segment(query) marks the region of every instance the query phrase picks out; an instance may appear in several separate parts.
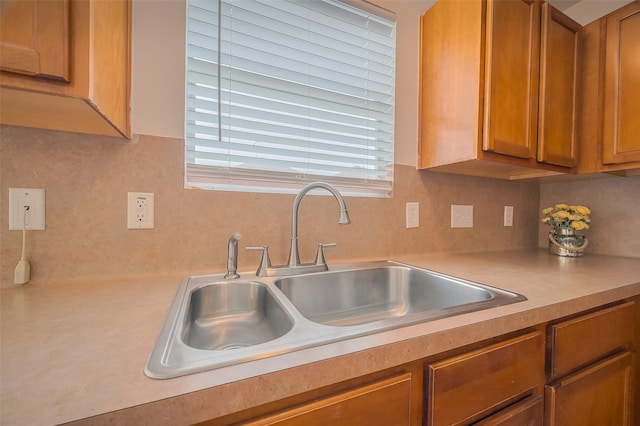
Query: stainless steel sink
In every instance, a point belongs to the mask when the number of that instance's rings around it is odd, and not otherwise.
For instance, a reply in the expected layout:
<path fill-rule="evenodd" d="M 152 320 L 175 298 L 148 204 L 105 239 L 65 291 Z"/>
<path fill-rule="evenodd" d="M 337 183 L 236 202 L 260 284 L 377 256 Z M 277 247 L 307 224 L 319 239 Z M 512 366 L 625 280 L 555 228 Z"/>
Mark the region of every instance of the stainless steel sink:
<path fill-rule="evenodd" d="M 448 308 L 465 306 L 472 303 L 489 301 L 495 298 L 496 294 L 488 289 L 461 280 L 422 270 L 405 266 L 383 266 L 377 268 L 348 270 L 303 276 L 288 277 L 278 280 L 274 283 L 294 305 L 303 316 L 312 321 L 323 324 L 335 326 L 349 326 L 389 319 L 397 319 L 419 313 L 444 311 Z"/>
<path fill-rule="evenodd" d="M 274 296 L 268 291 L 266 286 L 258 282 L 235 282 L 231 281 L 209 284 L 194 290 L 190 293 L 182 336 L 184 343 L 191 347 L 199 349 L 216 350 L 234 349 L 263 343 L 277 338 L 288 332 L 293 326 L 293 320 Z"/>
<path fill-rule="evenodd" d="M 251 273 L 242 274 L 240 279 L 224 280 L 222 275 L 185 277 L 179 288 L 145 368 L 145 374 L 152 378 L 163 379 L 213 369 L 352 338 L 446 317 L 526 300 L 522 295 L 392 261 L 382 261 L 332 266 L 329 271 L 283 278 L 256 277 Z"/>

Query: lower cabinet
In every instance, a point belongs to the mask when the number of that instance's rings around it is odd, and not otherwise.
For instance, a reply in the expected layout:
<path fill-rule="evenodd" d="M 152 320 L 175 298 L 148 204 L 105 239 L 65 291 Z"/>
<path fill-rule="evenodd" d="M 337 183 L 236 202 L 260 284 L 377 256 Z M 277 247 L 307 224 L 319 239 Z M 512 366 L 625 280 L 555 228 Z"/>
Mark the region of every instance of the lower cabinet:
<path fill-rule="evenodd" d="M 258 419 L 239 423 L 248 426 L 279 425 L 277 426 L 312 425 L 332 426 L 373 425 L 403 426 L 411 424 L 411 373 L 401 375 L 382 380 L 335 395 L 278 412 Z"/>
<path fill-rule="evenodd" d="M 640 393 L 635 383 L 640 375 L 635 364 L 635 349 L 640 346 L 640 331 L 635 331 L 640 323 L 639 296 L 632 300 L 622 301 L 487 341 L 361 377 L 205 422 L 200 425 L 238 425 L 368 426 L 373 425 L 396 426 L 440 426 L 463 425 L 492 426 L 625 426 L 640 425 L 637 409 Z"/>
<path fill-rule="evenodd" d="M 531 396 L 518 402 L 474 424 L 477 426 L 542 426 L 543 422 L 544 402 L 542 397 L 536 396 Z"/>
<path fill-rule="evenodd" d="M 544 383 L 544 336 L 542 332 L 536 331 L 450 358 L 427 366 L 426 393 L 426 424 L 430 426 L 445 426 L 463 424 L 468 424 L 493 414 L 508 406 L 533 394 L 540 392 Z"/>
<path fill-rule="evenodd" d="M 614 425 L 632 425 L 632 382 L 633 354 L 627 351 L 597 363 L 578 372 L 568 376 L 553 384 L 546 386 L 545 392 L 546 406 L 546 424 L 550 426 L 573 425 L 589 426 Z"/>
<path fill-rule="evenodd" d="M 550 426 L 593 425 L 633 425 L 633 404 L 634 330 L 637 326 L 637 304 L 633 301 L 617 304 L 566 319 L 553 322 L 548 325 L 547 340 L 548 375 L 550 384 L 545 387 L 545 424 Z"/>

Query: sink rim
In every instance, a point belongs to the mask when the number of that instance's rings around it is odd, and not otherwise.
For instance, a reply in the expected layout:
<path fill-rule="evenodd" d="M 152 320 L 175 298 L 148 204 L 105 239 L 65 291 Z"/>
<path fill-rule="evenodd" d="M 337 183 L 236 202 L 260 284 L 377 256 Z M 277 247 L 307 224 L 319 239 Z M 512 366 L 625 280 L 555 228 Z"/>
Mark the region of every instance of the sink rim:
<path fill-rule="evenodd" d="M 225 280 L 222 274 L 187 276 L 181 281 L 144 369 L 145 376 L 155 379 L 168 379 L 271 357 L 304 349 L 352 339 L 440 319 L 488 309 L 527 300 L 524 295 L 393 260 L 372 261 L 331 265 L 328 271 L 290 277 L 256 277 L 253 272 L 241 274 L 240 280 Z M 402 267 L 424 272 L 484 289 L 500 296 L 484 301 L 474 302 L 441 309 L 437 314 L 430 311 L 424 311 L 362 324 L 343 326 L 332 326 L 314 322 L 306 318 L 275 284 L 278 280 L 346 271 L 378 268 L 391 266 Z M 213 350 L 193 348 L 184 343 L 181 338 L 185 321 L 183 317 L 187 309 L 191 292 L 198 288 L 217 282 L 257 282 L 263 285 L 293 319 L 293 327 L 285 334 L 275 339 L 262 343 L 233 350 Z"/>

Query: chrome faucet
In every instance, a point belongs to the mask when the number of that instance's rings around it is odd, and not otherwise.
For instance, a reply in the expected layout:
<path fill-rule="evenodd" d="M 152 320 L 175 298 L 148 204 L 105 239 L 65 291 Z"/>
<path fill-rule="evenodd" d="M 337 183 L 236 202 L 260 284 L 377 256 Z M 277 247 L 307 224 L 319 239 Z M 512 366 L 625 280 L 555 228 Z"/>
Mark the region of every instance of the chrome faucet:
<path fill-rule="evenodd" d="M 241 276 L 237 273 L 238 257 L 238 242 L 241 238 L 241 232 L 236 232 L 228 239 L 228 255 L 227 264 L 228 272 L 224 276 L 225 279 L 236 279 Z"/>
<path fill-rule="evenodd" d="M 303 264 L 300 262 L 298 246 L 298 212 L 300 203 L 305 195 L 310 191 L 314 189 L 324 189 L 330 192 L 336 199 L 340 208 L 339 217 L 339 225 L 346 225 L 351 223 L 345 201 L 339 191 L 329 184 L 322 182 L 315 182 L 307 185 L 299 192 L 294 200 L 292 211 L 291 238 L 289 257 L 287 265 L 277 266 L 272 266 L 270 260 L 267 246 L 257 247 L 247 247 L 246 250 L 258 250 L 263 252 L 262 259 L 256 275 L 261 276 L 284 276 L 315 272 L 319 272 L 328 270 L 323 251 L 323 247 L 335 247 L 335 243 L 327 244 L 319 243 L 317 250 L 315 262 L 308 264 Z"/>
<path fill-rule="evenodd" d="M 339 205 L 340 210 L 339 217 L 339 225 L 346 225 L 351 223 L 345 202 L 342 196 L 335 188 L 328 184 L 323 182 L 315 182 L 307 185 L 299 192 L 294 200 L 292 211 L 291 238 L 290 250 L 288 264 L 290 268 L 301 266 L 299 255 L 298 244 L 298 211 L 300 203 L 303 197 L 310 191 L 317 188 L 323 188 L 330 192 L 336 199 Z M 322 253 L 321 248 L 319 253 Z"/>

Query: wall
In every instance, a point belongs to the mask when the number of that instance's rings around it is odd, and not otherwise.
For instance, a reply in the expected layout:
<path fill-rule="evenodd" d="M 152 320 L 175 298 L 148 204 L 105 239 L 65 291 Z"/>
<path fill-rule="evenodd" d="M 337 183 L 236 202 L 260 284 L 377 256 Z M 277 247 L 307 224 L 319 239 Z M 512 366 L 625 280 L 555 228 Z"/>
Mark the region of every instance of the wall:
<path fill-rule="evenodd" d="M 611 176 L 595 180 L 584 180 L 572 182 L 540 184 L 540 208 L 550 207 L 560 203 L 564 203 L 572 205 L 585 205 L 591 209 L 591 229 L 582 233 L 589 238 L 587 253 L 593 253 L 640 258 L 640 176 L 628 177 Z M 539 232 L 539 247 L 547 247 L 548 241 L 549 226 L 541 225 Z"/>
<path fill-rule="evenodd" d="M 6 201 L 9 186 L 46 188 L 47 230 L 28 232 L 28 256 L 31 261 L 33 282 L 170 273 L 189 274 L 219 272 L 225 269 L 227 239 L 235 231 L 242 232 L 240 266 L 241 271 L 256 270 L 260 254 L 244 252 L 244 246 L 270 245 L 274 264 L 285 262 L 288 251 L 293 196 L 220 192 L 183 189 L 182 143 L 180 139 L 143 136 L 132 142 L 109 138 L 13 127 L 2 127 L 2 239 L 1 244 L 3 286 L 12 285 L 13 271 L 20 255 L 20 231 L 8 231 Z M 416 171 L 413 167 L 397 165 L 394 197 L 390 199 L 346 198 L 353 224 L 339 227 L 337 205 L 332 197 L 305 197 L 300 207 L 300 248 L 303 261 L 312 261 L 317 242 L 336 242 L 338 247 L 326 250 L 327 261 L 335 262 L 361 258 L 389 258 L 401 253 L 420 252 L 496 250 L 536 246 L 536 227 L 538 204 L 538 186 L 534 185 Z M 155 192 L 155 230 L 126 230 L 126 195 L 128 191 Z M 450 229 L 450 204 L 471 204 L 475 206 L 474 229 Z M 420 229 L 404 229 L 405 205 L 407 201 L 420 201 Z M 515 205 L 515 227 L 502 227 L 502 208 L 504 204 Z"/>

